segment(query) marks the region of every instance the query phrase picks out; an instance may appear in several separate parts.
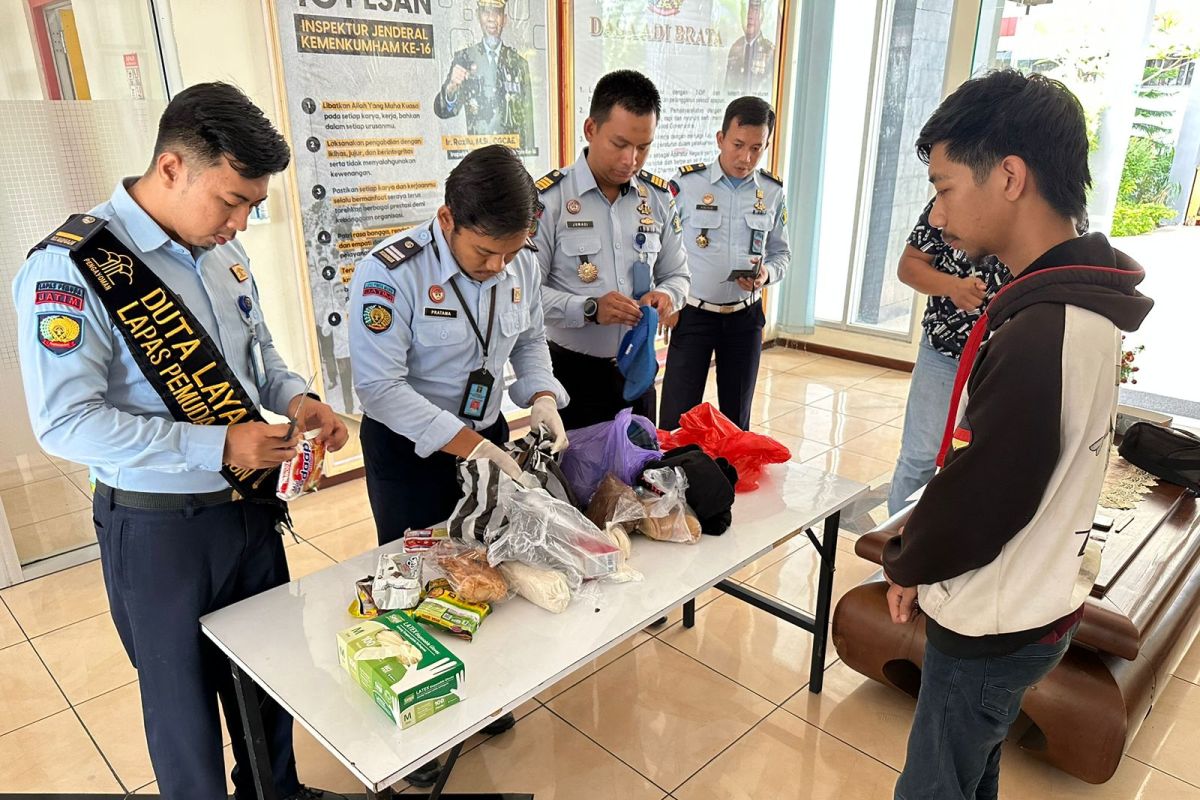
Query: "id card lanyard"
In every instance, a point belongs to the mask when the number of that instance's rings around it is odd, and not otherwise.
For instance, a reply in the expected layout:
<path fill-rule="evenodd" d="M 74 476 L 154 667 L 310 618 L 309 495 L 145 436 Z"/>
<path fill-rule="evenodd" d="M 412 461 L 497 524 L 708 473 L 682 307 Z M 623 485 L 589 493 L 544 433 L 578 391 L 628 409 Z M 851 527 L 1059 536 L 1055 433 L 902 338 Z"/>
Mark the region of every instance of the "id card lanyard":
<path fill-rule="evenodd" d="M 497 294 L 497 285 L 492 285 L 487 330 L 486 336 L 481 332 L 474 315 L 470 309 L 453 276 L 449 282 L 473 331 L 481 345 L 483 354 L 483 365 L 469 374 L 459 413 L 460 417 L 478 422 L 484 419 L 487 407 L 495 382 L 487 367 L 490 344 L 494 325 Z"/>

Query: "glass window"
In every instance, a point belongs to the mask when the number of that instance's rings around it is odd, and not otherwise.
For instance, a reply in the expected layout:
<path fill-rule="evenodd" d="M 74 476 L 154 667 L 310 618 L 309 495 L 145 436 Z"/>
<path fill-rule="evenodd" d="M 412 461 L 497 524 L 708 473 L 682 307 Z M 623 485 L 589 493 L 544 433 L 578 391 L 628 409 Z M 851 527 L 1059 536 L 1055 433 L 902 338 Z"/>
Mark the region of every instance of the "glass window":
<path fill-rule="evenodd" d="M 1011 67 L 1043 73 L 1062 81 L 1079 97 L 1087 118 L 1091 143 L 1090 166 L 1093 184 L 1087 203 L 1090 228 L 1110 235 L 1114 245 L 1147 268 L 1142 290 L 1157 302 L 1140 331 L 1128 335 L 1126 346 L 1135 356 L 1122 400 L 1173 415 L 1200 418 L 1200 372 L 1180 367 L 1195 362 L 1190 325 L 1195 297 L 1200 296 L 1200 280 L 1194 266 L 1200 238 L 1196 209 L 1200 207 L 1200 82 L 1196 75 L 1200 44 L 1200 5 L 1193 0 L 1060 0 L 1042 5 L 986 0 L 982 6 L 975 51 L 975 69 Z"/>

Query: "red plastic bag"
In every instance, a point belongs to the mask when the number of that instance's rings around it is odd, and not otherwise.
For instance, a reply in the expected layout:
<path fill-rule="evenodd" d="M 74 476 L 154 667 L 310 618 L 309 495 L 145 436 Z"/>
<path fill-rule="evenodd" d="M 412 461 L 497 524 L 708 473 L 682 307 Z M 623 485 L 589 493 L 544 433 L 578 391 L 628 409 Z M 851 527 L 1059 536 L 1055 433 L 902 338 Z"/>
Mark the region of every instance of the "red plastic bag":
<path fill-rule="evenodd" d="M 791 457 L 790 450 L 779 442 L 765 435 L 742 430 L 710 404 L 706 402 L 695 407 L 681 416 L 679 430 L 671 432 L 658 429 L 659 440 L 663 451 L 690 444 L 698 444 L 710 457 L 727 459 L 738 471 L 737 492 L 751 491 L 758 488 L 760 478 L 767 464 L 787 462 Z"/>

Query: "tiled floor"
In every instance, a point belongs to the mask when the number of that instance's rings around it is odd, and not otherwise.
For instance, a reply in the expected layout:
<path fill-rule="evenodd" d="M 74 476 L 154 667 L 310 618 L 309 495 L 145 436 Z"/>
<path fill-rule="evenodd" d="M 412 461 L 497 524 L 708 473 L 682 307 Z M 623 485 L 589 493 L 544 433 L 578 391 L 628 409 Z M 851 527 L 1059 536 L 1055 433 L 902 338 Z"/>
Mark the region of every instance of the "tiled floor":
<path fill-rule="evenodd" d="M 621 797 L 631 800 L 795 800 L 888 798 L 902 761 L 914 703 L 904 695 L 869 681 L 829 655 L 823 695 L 806 692 L 810 636 L 714 590 L 701 596 L 695 629 L 683 629 L 676 611 L 666 626 L 639 634 L 524 705 L 515 730 L 494 738 L 474 737 L 449 783 L 452 791 L 528 791 L 542 800 Z M 0 591 L 0 792 L 156 792 L 140 718 L 138 683 L 111 625 L 99 564 L 93 562 Z M 879 487 L 887 482 L 899 447 L 907 374 L 775 348 L 763 356 L 753 423 L 789 446 L 795 458 Z M 1200 648 L 1198 644 L 1182 662 L 1115 777 L 1102 787 L 1086 785 L 1010 749 L 1005 755 L 1002 798 L 1200 798 L 1200 767 L 1191 750 L 1200 732 Z M 286 554 L 294 576 L 305 575 L 374 546 L 374 530 L 361 481 L 341 485 L 295 503 L 292 514 L 303 542 L 288 542 Z M 84 490 L 75 467 L 35 455 L 0 463 L 0 491 L 26 527 L 52 520 L 87 515 Z M 814 551 L 803 539 L 794 539 L 734 576 L 795 606 L 811 609 L 815 590 Z M 298 762 L 303 781 L 341 791 L 356 790 L 355 780 L 308 735 L 297 729 Z M 849 534 L 841 539 L 835 596 L 872 574 L 875 567 L 854 557 Z"/>

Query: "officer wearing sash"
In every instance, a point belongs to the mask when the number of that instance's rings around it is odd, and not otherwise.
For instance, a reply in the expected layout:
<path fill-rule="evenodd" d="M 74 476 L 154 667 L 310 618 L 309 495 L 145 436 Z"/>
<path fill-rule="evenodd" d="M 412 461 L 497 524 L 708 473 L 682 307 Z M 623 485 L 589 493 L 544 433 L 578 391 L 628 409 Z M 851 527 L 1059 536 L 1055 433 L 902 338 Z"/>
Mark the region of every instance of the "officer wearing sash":
<path fill-rule="evenodd" d="M 287 508 L 273 496 L 280 463 L 293 455 L 299 436 L 262 420 L 259 408 L 294 417 L 304 407 L 297 431 L 317 429 L 332 450 L 343 446 L 348 432 L 329 407 L 315 398 L 304 400 L 305 381 L 287 368 L 271 341 L 245 251 L 235 239 L 253 207 L 265 200 L 269 177 L 285 169 L 290 156 L 284 140 L 247 96 L 225 83 L 192 86 L 173 98 L 161 118 L 153 160 L 145 175 L 121 181 L 107 202 L 64 223 L 33 250 L 14 282 L 22 373 L 35 434 L 47 453 L 88 465 L 95 486 L 93 512 L 113 623 L 138 674 L 150 756 L 163 797 L 205 800 L 226 796 L 217 696 L 224 708 L 237 765 L 232 772 L 238 798 L 254 797 L 252 774 L 228 663 L 198 630 L 200 616 L 289 581 L 280 530 Z M 298 783 L 293 752 L 291 719 L 267 698 L 263 714 L 276 794 L 281 798 L 316 798 L 323 794 Z"/>
<path fill-rule="evenodd" d="M 553 451 L 562 451 L 569 444 L 558 410 L 569 398 L 552 371 L 539 296 L 542 278 L 529 241 L 537 197 L 532 180 L 514 150 L 493 144 L 468 153 L 446 179 L 445 201 L 434 218 L 380 242 L 356 267 L 351 287 L 350 346 L 355 384 L 364 412 L 360 431 L 369 497 L 381 544 L 399 539 L 406 529 L 427 527 L 447 521 L 461 495 L 457 470 L 458 459 L 488 459 L 512 477 L 519 478 L 522 470 L 501 446 L 510 432 L 501 408 L 506 362 L 511 362 L 517 377 L 507 394 L 516 405 L 531 408 L 531 427 L 545 426 L 554 437 Z M 405 777 L 416 786 L 431 786 L 438 777 L 438 762 L 432 761 Z M 514 725 L 510 714 L 483 729 L 492 735 Z"/>
<path fill-rule="evenodd" d="M 767 171 L 755 169 L 770 142 L 776 117 L 768 102 L 750 95 L 735 100 L 726 108 L 721 131 L 715 136 L 720 154 L 714 162 L 683 166 L 672 182 L 680 212 L 692 275 L 691 294 L 673 324 L 664 378 L 660 427 L 670 430 L 678 426 L 680 416 L 702 401 L 709 368 L 715 350 L 719 408 L 724 415 L 748 431 L 765 323 L 761 286 L 782 281 L 790 261 L 786 203 L 781 180 Z"/>
<path fill-rule="evenodd" d="M 643 170 L 661 111 L 659 94 L 653 83 L 641 73 L 623 69 L 603 76 L 596 84 L 584 130 L 588 145 L 573 166 L 553 171 L 537 181 L 542 206 L 534 239 L 544 282 L 542 299 L 555 374 L 573 398 L 563 417 L 569 430 L 609 420 L 630 404 L 622 398 L 624 380 L 614 362 L 623 334 L 642 317 L 640 306 L 654 306 L 660 319 L 668 319 L 687 297 L 689 276 L 678 214 L 666 181 Z M 632 405 L 637 413 L 655 420 L 656 391 L 652 388 Z"/>

